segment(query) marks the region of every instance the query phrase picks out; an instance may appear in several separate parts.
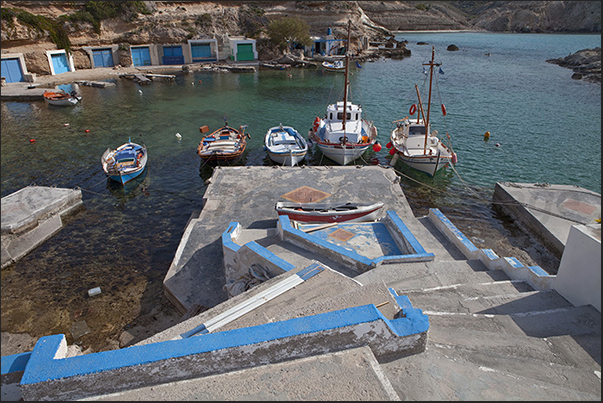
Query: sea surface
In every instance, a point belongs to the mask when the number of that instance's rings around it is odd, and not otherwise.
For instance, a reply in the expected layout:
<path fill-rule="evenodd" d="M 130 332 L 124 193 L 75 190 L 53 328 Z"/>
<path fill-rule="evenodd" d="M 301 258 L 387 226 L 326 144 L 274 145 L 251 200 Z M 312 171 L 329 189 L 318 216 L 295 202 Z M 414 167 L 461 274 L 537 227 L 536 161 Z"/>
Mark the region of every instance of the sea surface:
<path fill-rule="evenodd" d="M 272 165 L 263 148 L 264 132 L 280 123 L 295 127 L 305 136 L 315 117 L 324 115 L 327 104 L 342 98 L 343 74 L 314 69 L 279 70 L 260 69 L 254 73 L 204 72 L 178 73 L 173 81 L 158 80 L 145 86 L 116 77 L 114 87 L 63 86 L 66 90 L 76 89 L 84 99 L 75 107 L 53 107 L 41 102 L 1 102 L 1 196 L 6 196 L 28 185 L 82 189 L 85 208 L 66 220 L 63 229 L 15 264 L 2 271 L 2 332 L 27 333 L 34 337 L 65 333 L 69 343 L 77 342 L 96 351 L 112 348 L 108 340 L 161 310 L 170 308 L 161 284 L 172 261 L 190 215 L 202 207 L 202 198 L 213 169 L 203 164 L 196 152 L 203 124 L 215 131 L 226 121 L 232 126 L 247 125 L 248 149 L 238 165 Z M 461 33 L 398 33 L 395 38 L 407 41 L 413 56 L 401 60 L 385 59 L 350 65 L 351 101 L 362 104 L 366 117 L 376 123 L 381 151 L 370 150 L 356 164 L 388 164 L 391 158 L 386 147 L 393 121 L 408 115 L 409 107 L 417 101 L 415 85 L 424 92 L 426 83 L 422 64 L 429 61 L 433 45 L 439 67 L 432 90 L 431 120 L 443 139 L 448 137 L 459 162 L 432 178 L 404 167 L 400 162 L 394 167 L 401 177 L 401 186 L 416 216 L 424 216 L 432 206 L 439 208 L 479 247 L 491 248 L 501 255 L 530 259 L 554 274 L 558 262 L 522 232 L 491 202 L 495 182 L 507 182 L 574 185 L 601 193 L 601 85 L 572 79 L 572 70 L 545 61 L 601 45 L 601 35 Z M 146 143 L 150 155 L 146 174 L 123 188 L 106 179 L 99 160 L 104 151 L 129 140 Z M 305 165 L 335 165 L 315 150 L 306 157 Z M 86 291 L 101 286 L 101 295 L 90 299 Z M 458 52 L 445 50 L 451 43 L 461 48 Z M 440 112 L 442 102 L 448 111 L 445 119 Z"/>

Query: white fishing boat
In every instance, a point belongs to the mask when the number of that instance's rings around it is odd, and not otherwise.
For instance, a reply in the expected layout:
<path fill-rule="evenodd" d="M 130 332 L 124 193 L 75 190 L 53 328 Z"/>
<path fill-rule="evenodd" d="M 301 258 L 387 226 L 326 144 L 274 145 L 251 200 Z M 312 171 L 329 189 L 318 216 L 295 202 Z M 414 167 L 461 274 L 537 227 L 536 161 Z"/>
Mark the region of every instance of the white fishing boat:
<path fill-rule="evenodd" d="M 345 72 L 345 65 L 343 61 L 341 60 L 336 60 L 332 61 L 323 61 L 322 64 L 323 68 L 327 71 L 336 72 Z"/>
<path fill-rule="evenodd" d="M 316 117 L 307 138 L 320 149 L 324 156 L 342 165 L 347 165 L 362 156 L 366 150 L 373 146 L 377 141 L 377 130 L 373 122 L 362 118 L 362 106 L 348 101 L 349 77 L 349 56 L 347 51 L 345 57 L 345 76 L 343 100 L 327 106 L 325 118 Z M 350 43 L 350 33 L 351 21 L 348 21 L 348 43 Z"/>
<path fill-rule="evenodd" d="M 423 65 L 429 66 L 429 85 L 427 105 L 427 110 L 423 105 L 418 87 L 415 83 L 415 88 L 418 100 L 418 104 L 412 104 L 409 110 L 411 116 L 417 113 L 417 119 L 407 117 L 392 122 L 395 124 L 390 136 L 390 141 L 387 146 L 392 157 L 389 165 L 394 166 L 399 159 L 408 166 L 425 173 L 430 176 L 434 176 L 441 169 L 457 162 L 457 157 L 451 147 L 445 145 L 439 137 L 437 130 L 431 130 L 431 117 L 433 68 L 442 64 L 434 62 L 435 50 L 432 46 L 431 61 Z M 442 115 L 446 117 L 446 108 L 442 103 L 441 107 Z M 446 133 L 449 141 L 451 137 Z"/>
<path fill-rule="evenodd" d="M 293 127 L 280 125 L 270 128 L 265 135 L 265 149 L 271 160 L 280 165 L 289 166 L 294 166 L 304 160 L 308 150 L 308 146 L 305 139 Z"/>

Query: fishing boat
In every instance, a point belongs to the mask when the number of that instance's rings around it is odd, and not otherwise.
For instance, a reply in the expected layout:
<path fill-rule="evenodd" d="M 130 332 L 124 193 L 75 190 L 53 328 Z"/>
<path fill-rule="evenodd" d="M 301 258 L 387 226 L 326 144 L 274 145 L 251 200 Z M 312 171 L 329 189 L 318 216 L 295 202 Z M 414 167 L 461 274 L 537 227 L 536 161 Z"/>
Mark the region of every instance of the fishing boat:
<path fill-rule="evenodd" d="M 322 64 L 323 68 L 327 71 L 336 72 L 345 72 L 345 65 L 343 61 L 341 60 L 336 60 L 331 62 L 329 61 L 323 61 Z"/>
<path fill-rule="evenodd" d="M 284 202 L 280 201 L 275 204 L 275 209 L 279 215 L 287 215 L 290 220 L 306 223 L 324 223 L 347 222 L 366 222 L 375 221 L 378 217 L 380 209 L 384 206 L 384 202 L 379 202 L 370 204 L 346 203 L 306 203 Z"/>
<path fill-rule="evenodd" d="M 225 118 L 224 126 L 216 130 L 210 134 L 202 138 L 197 148 L 197 153 L 204 161 L 209 163 L 232 162 L 236 160 L 242 156 L 246 148 L 246 140 L 251 137 L 244 132 L 247 126 L 240 126 L 238 130 L 229 126 Z"/>
<path fill-rule="evenodd" d="M 439 137 L 437 130 L 431 130 L 431 123 L 432 87 L 434 68 L 442 64 L 434 62 L 436 48 L 432 47 L 431 61 L 423 65 L 429 67 L 429 89 L 426 109 L 422 102 L 418 87 L 415 83 L 415 89 L 419 103 L 410 105 L 409 113 L 412 117 L 417 112 L 417 119 L 407 117 L 394 121 L 395 125 L 390 136 L 390 141 L 387 146 L 392 157 L 389 165 L 394 166 L 399 158 L 407 166 L 422 172 L 432 177 L 441 169 L 457 162 L 457 157 L 451 147 L 445 145 Z M 443 103 L 441 109 L 443 116 L 446 117 L 446 109 Z M 449 142 L 451 137 L 446 133 Z"/>
<path fill-rule="evenodd" d="M 135 178 L 141 175 L 146 168 L 148 157 L 146 146 L 133 143 L 130 138 L 128 142 L 114 149 L 108 148 L 103 154 L 101 158 L 102 167 L 107 176 L 111 179 L 122 184 L 122 185 Z"/>
<path fill-rule="evenodd" d="M 362 156 L 364 152 L 377 142 L 377 130 L 373 122 L 362 118 L 363 111 L 361 105 L 348 102 L 349 74 L 349 56 L 347 51 L 345 57 L 345 78 L 343 96 L 343 100 L 327 106 L 325 118 L 316 117 L 308 134 L 308 139 L 320 149 L 324 156 L 342 165 L 347 165 Z M 350 43 L 350 35 L 351 21 L 348 21 L 348 43 Z"/>
<path fill-rule="evenodd" d="M 58 106 L 72 106 L 76 104 L 81 100 L 81 96 L 77 95 L 76 91 L 72 91 L 71 93 L 62 92 L 44 91 L 43 96 L 47 104 Z"/>
<path fill-rule="evenodd" d="M 280 165 L 295 166 L 305 158 L 308 150 L 308 146 L 306 140 L 293 127 L 280 125 L 273 127 L 268 130 L 265 136 L 265 149 L 271 160 Z"/>

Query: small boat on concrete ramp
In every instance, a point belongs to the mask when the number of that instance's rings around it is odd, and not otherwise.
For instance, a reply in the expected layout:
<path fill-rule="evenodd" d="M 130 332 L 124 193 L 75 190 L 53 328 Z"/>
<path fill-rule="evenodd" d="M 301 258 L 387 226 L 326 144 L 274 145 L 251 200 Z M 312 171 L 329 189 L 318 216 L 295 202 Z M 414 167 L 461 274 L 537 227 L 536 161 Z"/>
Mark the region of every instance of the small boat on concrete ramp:
<path fill-rule="evenodd" d="M 288 215 L 290 220 L 306 223 L 328 223 L 351 222 L 366 222 L 375 221 L 378 217 L 379 211 L 384 205 L 383 201 L 370 204 L 350 203 L 306 203 L 284 202 L 280 201 L 275 204 L 275 209 L 279 215 Z"/>

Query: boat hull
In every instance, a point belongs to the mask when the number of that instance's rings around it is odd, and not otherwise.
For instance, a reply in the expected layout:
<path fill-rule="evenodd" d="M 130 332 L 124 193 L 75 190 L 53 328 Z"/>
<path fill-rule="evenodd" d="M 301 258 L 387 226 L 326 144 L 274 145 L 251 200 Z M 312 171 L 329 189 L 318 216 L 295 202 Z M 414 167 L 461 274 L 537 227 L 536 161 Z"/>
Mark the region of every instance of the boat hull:
<path fill-rule="evenodd" d="M 324 156 L 341 165 L 346 165 L 361 157 L 372 144 L 352 145 L 346 145 L 322 143 L 315 143 Z"/>
<path fill-rule="evenodd" d="M 424 155 L 420 156 L 407 156 L 400 152 L 396 155 L 399 155 L 399 160 L 403 163 L 409 167 L 414 169 L 425 173 L 430 176 L 434 176 L 437 172 L 446 167 L 450 165 L 451 157 L 447 156 L 446 157 L 442 156 L 439 157 L 435 156 Z"/>
<path fill-rule="evenodd" d="M 145 171 L 148 159 L 148 155 L 145 146 L 141 146 L 135 143 L 128 142 L 114 150 L 108 149 L 104 152 L 101 158 L 101 162 L 103 170 L 108 178 L 123 185 L 139 176 Z M 119 157 L 120 154 L 128 151 L 131 150 L 132 159 L 125 159 L 128 157 Z M 119 160 L 120 158 L 124 158 L 122 163 Z"/>
<path fill-rule="evenodd" d="M 275 208 L 279 215 L 287 215 L 290 220 L 306 223 L 326 223 L 349 222 L 367 222 L 374 221 L 378 218 L 380 210 L 384 204 L 380 202 L 372 204 L 362 204 L 356 205 L 349 203 L 334 205 L 319 203 L 299 203 L 277 202 Z"/>

